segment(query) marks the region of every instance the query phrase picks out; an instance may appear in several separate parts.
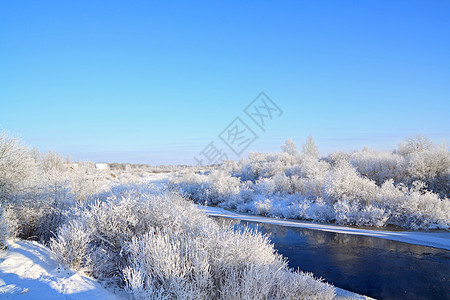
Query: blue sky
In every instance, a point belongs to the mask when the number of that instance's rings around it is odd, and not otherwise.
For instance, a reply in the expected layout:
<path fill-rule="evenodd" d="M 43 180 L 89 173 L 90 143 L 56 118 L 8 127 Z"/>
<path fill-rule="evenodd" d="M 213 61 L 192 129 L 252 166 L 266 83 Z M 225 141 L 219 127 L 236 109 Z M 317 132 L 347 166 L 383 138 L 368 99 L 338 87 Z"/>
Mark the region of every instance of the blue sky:
<path fill-rule="evenodd" d="M 40 151 L 54 150 L 77 160 L 135 162 L 158 164 L 195 162 L 193 158 L 212 140 L 236 159 L 217 136 L 236 117 L 240 117 L 260 136 L 246 150 L 259 151 L 278 151 L 282 142 L 290 137 L 299 145 L 311 133 L 323 154 L 339 149 L 348 151 L 366 146 L 384 150 L 394 149 L 401 138 L 424 133 L 437 142 L 450 137 L 450 17 L 450 2 L 446 1 L 208 1 L 191 3 L 168 1 L 9 1 L 0 5 L 0 126 L 21 136 L 28 145 L 37 146 Z M 242 111 L 262 90 L 283 110 L 283 115 L 270 121 L 263 133 Z"/>

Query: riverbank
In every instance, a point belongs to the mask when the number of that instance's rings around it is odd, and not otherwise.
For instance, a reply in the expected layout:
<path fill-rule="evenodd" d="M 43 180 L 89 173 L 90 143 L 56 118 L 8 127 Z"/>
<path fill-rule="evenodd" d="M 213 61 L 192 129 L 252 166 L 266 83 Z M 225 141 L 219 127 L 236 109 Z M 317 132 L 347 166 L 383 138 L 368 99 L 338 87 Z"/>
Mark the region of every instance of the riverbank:
<path fill-rule="evenodd" d="M 367 229 L 344 226 L 321 224 L 304 221 L 285 219 L 276 219 L 267 217 L 233 212 L 217 207 L 204 206 L 198 205 L 199 208 L 205 211 L 208 215 L 255 222 L 294 227 L 310 229 L 338 233 L 368 236 L 402 242 L 417 245 L 425 246 L 442 249 L 450 250 L 450 232 L 441 230 L 427 231 L 393 231 L 378 229 Z"/>

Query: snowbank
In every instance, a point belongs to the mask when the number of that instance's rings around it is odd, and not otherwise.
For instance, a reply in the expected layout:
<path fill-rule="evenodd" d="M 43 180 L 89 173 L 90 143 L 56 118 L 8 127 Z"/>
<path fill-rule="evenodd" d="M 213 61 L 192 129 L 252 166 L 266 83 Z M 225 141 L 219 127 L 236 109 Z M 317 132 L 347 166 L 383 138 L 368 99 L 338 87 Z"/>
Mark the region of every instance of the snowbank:
<path fill-rule="evenodd" d="M 444 231 L 430 231 L 424 232 L 376 230 L 356 228 L 344 226 L 328 225 L 299 221 L 295 220 L 277 219 L 266 217 L 235 213 L 218 207 L 207 207 L 198 205 L 199 208 L 205 211 L 208 215 L 217 216 L 241 220 L 248 221 L 266 223 L 277 225 L 296 227 L 339 233 L 347 234 L 368 236 L 380 238 L 412 244 L 425 246 L 450 250 L 450 232 Z"/>
<path fill-rule="evenodd" d="M 53 257 L 52 252 L 46 247 L 35 242 L 25 241 L 19 241 L 11 243 L 7 250 L 0 252 L 0 298 L 6 298 L 13 299 L 17 298 L 24 299 L 98 299 L 120 299 L 118 296 L 113 294 L 105 289 L 95 280 L 69 270 L 59 268 Z"/>

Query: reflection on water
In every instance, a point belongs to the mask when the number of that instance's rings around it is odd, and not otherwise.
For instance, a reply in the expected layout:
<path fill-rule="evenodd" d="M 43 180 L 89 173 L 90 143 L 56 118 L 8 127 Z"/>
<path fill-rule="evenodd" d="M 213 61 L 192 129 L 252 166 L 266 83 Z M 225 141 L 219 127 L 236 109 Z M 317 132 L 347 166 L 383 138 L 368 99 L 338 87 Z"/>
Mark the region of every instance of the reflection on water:
<path fill-rule="evenodd" d="M 371 237 L 335 233 L 269 224 L 232 220 L 235 227 L 249 226 L 269 235 L 278 252 L 289 259 L 289 265 L 294 268 L 299 268 L 303 271 L 312 272 L 317 276 L 339 287 L 380 299 L 450 299 L 450 251 Z M 228 222 L 219 217 L 214 218 L 221 222 Z"/>

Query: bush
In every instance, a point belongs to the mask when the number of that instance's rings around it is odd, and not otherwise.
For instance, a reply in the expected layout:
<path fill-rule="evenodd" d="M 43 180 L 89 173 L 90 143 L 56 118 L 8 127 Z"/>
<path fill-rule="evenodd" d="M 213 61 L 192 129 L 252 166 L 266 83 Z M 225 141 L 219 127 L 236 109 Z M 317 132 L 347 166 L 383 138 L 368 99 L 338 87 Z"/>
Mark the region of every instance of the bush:
<path fill-rule="evenodd" d="M 304 154 L 299 154 L 294 143 L 290 140 L 283 144 L 283 153 L 250 153 L 248 158 L 241 159 L 239 163 L 232 164 L 228 162 L 215 171 L 202 175 L 196 175 L 194 183 L 192 175 L 187 174 L 170 181 L 171 188 L 185 193 L 197 202 L 217 205 L 221 207 L 249 213 L 274 217 L 295 218 L 342 224 L 383 227 L 389 224 L 410 229 L 430 229 L 435 228 L 450 229 L 450 201 L 449 196 L 450 180 L 450 154 L 444 146 L 435 146 L 424 137 L 411 139 L 399 147 L 398 153 L 383 152 L 367 149 L 348 154 L 336 152 L 323 159 L 317 159 L 317 150 L 310 137 L 304 148 Z"/>
<path fill-rule="evenodd" d="M 57 255 L 59 262 L 66 265 L 71 268 L 78 270 L 82 270 L 92 265 L 89 255 L 89 244 L 93 233 L 92 228 L 86 225 L 86 223 L 81 220 L 73 220 L 63 225 L 59 228 L 56 238 L 51 240 L 51 248 Z"/>
<path fill-rule="evenodd" d="M 116 283 L 124 287 L 137 299 L 164 299 L 171 298 L 194 299 L 215 299 L 256 298 L 316 298 L 331 299 L 334 295 L 334 289 L 330 286 L 314 279 L 311 275 L 293 271 L 289 269 L 283 257 L 277 254 L 267 237 L 250 230 L 236 231 L 229 227 L 221 227 L 192 204 L 176 194 L 159 192 L 142 185 L 129 187 L 119 186 L 114 188 L 100 200 L 76 209 L 73 213 L 73 221 L 61 227 L 56 238 L 52 239 L 52 248 L 63 262 L 75 268 L 83 269 L 96 277 Z"/>
<path fill-rule="evenodd" d="M 4 217 L 4 209 L 1 203 L 0 204 L 0 250 L 5 249 L 7 244 L 6 241 L 7 236 L 8 238 L 8 226 L 6 221 Z"/>
<path fill-rule="evenodd" d="M 426 184 L 429 190 L 438 193 L 443 197 L 450 197 L 450 153 L 445 149 L 441 148 L 433 149 L 411 154 L 407 159 L 407 172 L 410 178 L 410 181 L 422 180 Z"/>
<path fill-rule="evenodd" d="M 405 159 L 401 155 L 393 153 L 371 150 L 366 148 L 361 151 L 355 151 L 350 156 L 349 161 L 354 168 L 363 176 L 374 181 L 378 185 L 382 185 L 387 180 L 393 179 L 395 183 L 404 182 L 406 174 L 405 165 Z"/>
<path fill-rule="evenodd" d="M 31 165 L 32 172 L 25 177 L 20 179 L 20 188 L 4 192 L 5 221 L 9 224 L 10 233 L 15 236 L 26 239 L 35 239 L 47 243 L 61 225 L 67 221 L 67 211 L 76 204 L 86 202 L 95 194 L 107 188 L 109 184 L 93 166 L 87 163 L 80 163 L 78 169 L 71 169 L 59 154 L 51 152 L 41 154 L 35 151 L 32 156 L 29 152 L 21 153 L 28 159 L 32 158 L 32 163 L 25 159 L 22 164 Z M 16 159 L 21 156 L 15 155 Z"/>

